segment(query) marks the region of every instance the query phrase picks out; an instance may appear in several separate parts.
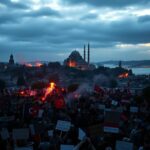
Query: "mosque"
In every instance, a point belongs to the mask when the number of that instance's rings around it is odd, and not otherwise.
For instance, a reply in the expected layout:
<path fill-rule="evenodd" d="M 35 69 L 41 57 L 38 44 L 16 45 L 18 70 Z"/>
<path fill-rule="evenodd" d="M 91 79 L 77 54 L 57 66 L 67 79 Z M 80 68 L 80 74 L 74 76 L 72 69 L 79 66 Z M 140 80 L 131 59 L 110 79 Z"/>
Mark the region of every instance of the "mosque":
<path fill-rule="evenodd" d="M 82 70 L 93 70 L 95 68 L 94 65 L 90 64 L 90 44 L 88 43 L 87 53 L 86 51 L 86 47 L 84 44 L 83 58 L 77 50 L 76 52 L 76 50 L 71 53 L 68 58 L 64 60 L 64 65 L 70 67 L 71 67 Z"/>

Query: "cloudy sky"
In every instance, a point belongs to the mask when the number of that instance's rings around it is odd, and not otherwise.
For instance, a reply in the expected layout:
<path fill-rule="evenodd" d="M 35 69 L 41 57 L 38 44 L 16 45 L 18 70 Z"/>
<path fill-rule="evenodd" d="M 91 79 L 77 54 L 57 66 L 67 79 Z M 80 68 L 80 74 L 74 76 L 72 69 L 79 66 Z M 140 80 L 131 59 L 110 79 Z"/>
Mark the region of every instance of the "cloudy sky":
<path fill-rule="evenodd" d="M 77 50 L 83 53 L 83 45 L 90 42 L 91 48 L 91 60 L 94 62 L 109 60 L 133 60 L 150 59 L 150 0 L 0 0 L 0 61 L 8 61 L 10 53 L 13 53 L 16 61 L 19 62 L 43 60 L 51 61 L 55 61 L 57 60 L 62 61 L 69 55 L 72 50 Z"/>

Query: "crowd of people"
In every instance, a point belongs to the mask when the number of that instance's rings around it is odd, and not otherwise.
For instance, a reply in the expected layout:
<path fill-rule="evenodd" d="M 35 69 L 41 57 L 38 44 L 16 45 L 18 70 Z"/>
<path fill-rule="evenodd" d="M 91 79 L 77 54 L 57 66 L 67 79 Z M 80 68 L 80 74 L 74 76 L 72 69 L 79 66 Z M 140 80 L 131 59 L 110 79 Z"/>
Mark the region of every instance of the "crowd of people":
<path fill-rule="evenodd" d="M 92 92 L 78 93 L 66 93 L 62 96 L 65 103 L 60 102 L 56 103 L 58 96 L 54 95 L 49 97 L 44 102 L 34 96 L 25 96 L 17 94 L 4 94 L 1 90 L 0 95 L 0 150 L 21 150 L 21 148 L 25 150 L 72 150 L 123 150 L 129 149 L 136 150 L 150 150 L 150 145 L 149 141 L 150 137 L 150 119 L 149 102 L 142 97 L 142 93 L 133 93 L 128 89 L 104 89 L 99 87 L 95 87 Z M 74 96 L 67 96 L 71 94 Z"/>

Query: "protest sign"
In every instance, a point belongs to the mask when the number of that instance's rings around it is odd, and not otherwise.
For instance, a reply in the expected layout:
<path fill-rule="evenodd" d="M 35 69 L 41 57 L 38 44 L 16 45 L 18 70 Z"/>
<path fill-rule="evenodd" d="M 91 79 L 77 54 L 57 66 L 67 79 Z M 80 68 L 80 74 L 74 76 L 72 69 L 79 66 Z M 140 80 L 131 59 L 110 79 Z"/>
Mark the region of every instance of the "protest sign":
<path fill-rule="evenodd" d="M 119 128 L 118 127 L 114 127 L 105 125 L 104 128 L 104 132 L 113 133 L 119 133 Z"/>
<path fill-rule="evenodd" d="M 69 130 L 71 126 L 71 122 L 67 121 L 58 120 L 57 122 L 56 129 L 62 131 L 66 132 L 69 131 Z"/>
<path fill-rule="evenodd" d="M 60 150 L 73 150 L 74 148 L 74 146 L 72 145 L 63 145 L 63 143 L 60 147 Z"/>
<path fill-rule="evenodd" d="M 79 128 L 79 132 L 78 135 L 79 133 L 78 138 L 79 140 L 83 140 L 83 139 L 86 135 L 86 134 L 83 130 Z"/>
<path fill-rule="evenodd" d="M 29 129 L 27 128 L 21 128 L 19 129 L 13 129 L 12 133 L 14 141 L 15 140 L 27 140 L 29 137 Z"/>
<path fill-rule="evenodd" d="M 114 100 L 112 100 L 111 104 L 115 106 L 119 105 L 118 104 L 118 102 Z"/>
<path fill-rule="evenodd" d="M 114 150 L 133 150 L 133 143 L 122 141 L 116 141 L 116 149 Z"/>
<path fill-rule="evenodd" d="M 49 137 L 53 136 L 53 130 L 48 130 L 48 135 Z"/>

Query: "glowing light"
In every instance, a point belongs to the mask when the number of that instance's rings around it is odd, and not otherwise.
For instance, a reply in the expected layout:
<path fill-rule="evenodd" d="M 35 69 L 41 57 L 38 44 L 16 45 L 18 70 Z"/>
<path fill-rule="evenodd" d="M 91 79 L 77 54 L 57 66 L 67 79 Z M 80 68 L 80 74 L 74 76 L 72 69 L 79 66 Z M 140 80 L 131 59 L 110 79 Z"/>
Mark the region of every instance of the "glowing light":
<path fill-rule="evenodd" d="M 36 94 L 36 92 L 34 91 L 29 91 L 29 95 L 31 96 L 35 96 Z"/>
<path fill-rule="evenodd" d="M 77 62 L 70 60 L 68 64 L 69 67 L 76 67 L 76 63 Z"/>
<path fill-rule="evenodd" d="M 25 64 L 26 67 L 33 67 L 33 65 L 29 63 Z"/>
<path fill-rule="evenodd" d="M 128 78 L 129 74 L 128 73 L 124 73 L 122 74 L 121 74 L 117 77 L 120 78 Z"/>
<path fill-rule="evenodd" d="M 45 93 L 43 97 L 42 96 L 42 101 L 46 101 L 44 100 L 46 99 L 48 95 L 52 93 L 56 86 L 57 85 L 53 82 L 51 82 L 48 88 L 47 88 Z"/>
<path fill-rule="evenodd" d="M 38 62 L 34 65 L 37 67 L 41 67 L 43 64 L 39 62 Z"/>
<path fill-rule="evenodd" d="M 145 43 L 143 44 L 139 44 L 139 46 L 150 47 L 150 43 Z"/>
<path fill-rule="evenodd" d="M 117 44 L 116 47 L 119 48 L 133 48 L 146 47 L 150 47 L 150 43 L 144 43 L 140 44 Z"/>
<path fill-rule="evenodd" d="M 22 91 L 21 90 L 20 95 L 24 95 L 25 93 L 26 92 Z"/>
<path fill-rule="evenodd" d="M 136 46 L 137 45 L 131 44 L 117 44 L 116 47 L 121 48 L 132 48 Z"/>

